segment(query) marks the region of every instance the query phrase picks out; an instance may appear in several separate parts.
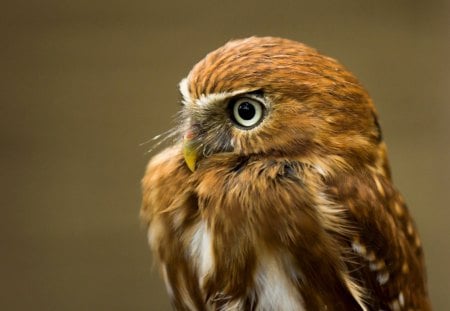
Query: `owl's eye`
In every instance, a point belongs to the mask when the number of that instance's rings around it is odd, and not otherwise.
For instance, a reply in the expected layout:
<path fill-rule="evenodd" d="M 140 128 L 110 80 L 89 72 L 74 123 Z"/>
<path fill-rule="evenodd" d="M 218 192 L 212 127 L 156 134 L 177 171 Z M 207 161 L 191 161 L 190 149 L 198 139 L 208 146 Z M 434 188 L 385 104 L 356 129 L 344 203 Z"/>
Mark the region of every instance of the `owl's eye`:
<path fill-rule="evenodd" d="M 259 123 L 263 116 L 263 107 L 262 103 L 255 99 L 247 97 L 236 98 L 231 104 L 232 118 L 238 125 L 245 127 L 251 127 Z"/>

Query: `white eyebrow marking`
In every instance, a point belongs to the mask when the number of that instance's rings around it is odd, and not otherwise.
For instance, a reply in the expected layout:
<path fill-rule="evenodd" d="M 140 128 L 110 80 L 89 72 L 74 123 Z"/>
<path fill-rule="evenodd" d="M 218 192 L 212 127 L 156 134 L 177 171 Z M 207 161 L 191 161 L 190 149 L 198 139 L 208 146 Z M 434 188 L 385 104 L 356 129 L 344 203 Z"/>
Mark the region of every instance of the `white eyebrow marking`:
<path fill-rule="evenodd" d="M 194 101 L 190 93 L 189 88 L 189 83 L 188 78 L 183 78 L 179 84 L 179 89 L 183 98 L 183 104 L 185 105 L 194 103 L 200 106 L 207 106 L 213 103 L 220 102 L 237 95 L 251 92 L 256 90 L 254 89 L 240 89 L 235 91 L 229 92 L 225 92 L 206 94 L 201 94 L 199 98 Z"/>
<path fill-rule="evenodd" d="M 183 104 L 185 105 L 190 102 L 191 102 L 191 95 L 189 89 L 188 82 L 187 78 L 183 78 L 180 82 L 179 85 L 179 89 L 183 98 Z"/>
<path fill-rule="evenodd" d="M 207 95 L 203 94 L 195 101 L 197 105 L 202 106 L 207 106 L 214 103 L 219 102 L 225 101 L 227 99 L 235 96 L 241 94 L 246 93 L 251 91 L 247 89 L 242 89 L 244 90 L 239 90 L 231 92 L 212 93 Z"/>

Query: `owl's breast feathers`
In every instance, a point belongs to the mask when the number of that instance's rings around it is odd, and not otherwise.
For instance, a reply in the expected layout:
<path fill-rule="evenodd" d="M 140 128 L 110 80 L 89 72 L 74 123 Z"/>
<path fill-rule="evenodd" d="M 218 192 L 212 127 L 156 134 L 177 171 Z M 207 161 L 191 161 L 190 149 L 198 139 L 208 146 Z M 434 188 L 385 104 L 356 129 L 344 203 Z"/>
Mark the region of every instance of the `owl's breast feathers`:
<path fill-rule="evenodd" d="M 282 158 L 241 157 L 231 154 L 219 154 L 203 159 L 201 165 L 192 173 L 184 162 L 181 145 L 177 145 L 162 152 L 151 161 L 143 181 L 143 202 L 141 216 L 149 224 L 149 242 L 159 262 L 173 306 L 179 310 L 430 310 L 425 287 L 422 249 L 412 221 L 400 195 L 394 190 L 388 177 L 369 169 L 324 176 L 321 168 L 302 161 Z"/>

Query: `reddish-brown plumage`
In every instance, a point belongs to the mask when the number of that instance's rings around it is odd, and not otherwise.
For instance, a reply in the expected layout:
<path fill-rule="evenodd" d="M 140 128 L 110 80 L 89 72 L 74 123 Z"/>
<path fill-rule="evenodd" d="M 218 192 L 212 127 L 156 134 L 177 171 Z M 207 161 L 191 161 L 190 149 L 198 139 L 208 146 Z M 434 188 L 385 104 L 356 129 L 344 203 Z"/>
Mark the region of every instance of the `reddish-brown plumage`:
<path fill-rule="evenodd" d="M 426 291 L 423 257 L 418 236 L 402 198 L 392 185 L 387 158 L 374 107 L 367 93 L 353 76 L 337 62 L 300 43 L 284 39 L 254 37 L 230 42 L 209 54 L 195 66 L 181 86 L 184 104 L 180 125 L 175 131 L 181 139 L 150 161 L 143 183 L 143 202 L 141 217 L 149 226 L 149 242 L 162 271 L 174 309 L 184 310 L 431 310 Z M 237 123 L 234 106 L 242 98 L 263 108 L 261 120 L 249 127 Z M 194 152 L 197 168 L 191 173 L 186 164 Z M 188 146 L 180 141 L 187 132 L 189 137 Z"/>

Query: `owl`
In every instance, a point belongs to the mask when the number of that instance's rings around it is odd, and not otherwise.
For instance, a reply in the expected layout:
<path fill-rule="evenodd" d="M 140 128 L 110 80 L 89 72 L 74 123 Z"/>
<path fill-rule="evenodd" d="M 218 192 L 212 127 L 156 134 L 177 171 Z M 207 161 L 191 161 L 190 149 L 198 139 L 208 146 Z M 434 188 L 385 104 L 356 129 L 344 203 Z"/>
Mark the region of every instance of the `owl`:
<path fill-rule="evenodd" d="M 415 225 L 401 195 L 392 184 L 386 149 L 374 106 L 366 91 L 352 74 L 336 61 L 299 42 L 273 37 L 251 37 L 230 41 L 201 60 L 180 83 L 182 106 L 176 126 L 168 135 L 173 137 L 173 145 L 151 158 L 142 182 L 143 196 L 141 218 L 148 227 L 149 244 L 160 269 L 174 310 L 431 310 L 426 285 L 423 250 Z"/>

